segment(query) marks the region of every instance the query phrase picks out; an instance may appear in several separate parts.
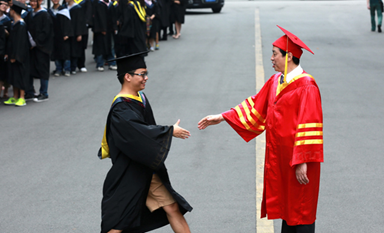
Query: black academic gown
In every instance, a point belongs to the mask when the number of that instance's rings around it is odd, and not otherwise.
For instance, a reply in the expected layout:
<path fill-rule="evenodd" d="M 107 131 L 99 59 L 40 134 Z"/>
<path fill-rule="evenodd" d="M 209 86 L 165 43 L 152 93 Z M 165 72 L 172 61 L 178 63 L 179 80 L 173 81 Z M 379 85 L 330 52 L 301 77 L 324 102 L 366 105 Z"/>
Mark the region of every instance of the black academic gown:
<path fill-rule="evenodd" d="M 29 87 L 30 71 L 30 61 L 29 57 L 30 45 L 28 37 L 27 24 L 23 21 L 19 21 L 13 25 L 12 30 L 9 31 L 9 36 L 7 45 L 8 63 L 8 70 L 10 71 L 8 74 L 8 82 L 15 87 L 25 91 Z M 10 60 L 15 58 L 16 62 L 12 63 L 11 64 Z"/>
<path fill-rule="evenodd" d="M 180 4 L 173 3 L 171 9 L 173 16 L 173 22 L 177 21 L 178 22 L 182 24 L 184 24 L 185 20 L 185 14 L 187 2 L 187 0 L 179 0 L 180 2 Z"/>
<path fill-rule="evenodd" d="M 153 15 L 155 15 L 155 18 L 151 21 L 152 24 L 149 35 L 147 35 L 147 38 L 151 38 L 156 39 L 156 33 L 158 33 L 160 29 L 160 18 L 161 20 L 160 11 L 160 6 L 158 2 L 157 1 L 153 1 L 151 5 L 148 5 L 146 2 L 146 13 L 147 17 L 149 17 Z"/>
<path fill-rule="evenodd" d="M 53 49 L 53 39 L 54 35 L 53 28 L 53 24 L 50 16 L 47 10 L 43 9 L 34 14 L 31 11 L 26 18 L 26 22 L 28 26 L 28 30 L 36 44 L 36 47 L 33 48 L 30 53 L 31 67 L 30 76 L 36 78 L 47 80 L 49 79 L 50 65 L 50 56 Z"/>
<path fill-rule="evenodd" d="M 160 16 L 161 28 L 165 28 L 169 26 L 170 24 L 170 14 L 171 4 L 172 4 L 171 0 L 158 0 L 160 8 Z"/>
<path fill-rule="evenodd" d="M 112 229 L 118 229 L 125 230 L 122 232 L 136 233 L 149 231 L 165 225 L 169 223 L 167 219 L 165 211 L 161 208 L 151 213 L 146 206 L 146 200 L 154 171 L 160 178 L 164 185 L 177 202 L 182 214 L 192 210 L 192 208 L 185 199 L 172 188 L 164 162 L 167 156 L 171 145 L 173 130 L 173 126 L 160 126 L 156 124 L 149 102 L 144 105 L 136 100 L 126 99 L 126 101 L 118 103 L 111 111 L 107 134 L 107 138 L 111 159 L 113 164 L 105 180 L 103 189 L 101 233 L 105 233 Z"/>
<path fill-rule="evenodd" d="M 73 33 L 69 11 L 68 9 L 62 6 L 59 6 L 58 11 L 55 15 L 51 9 L 48 10 L 50 14 L 51 18 L 53 22 L 54 34 L 54 48 L 51 55 L 51 61 L 60 60 L 70 60 L 70 39 L 64 40 L 64 36 L 72 37 Z"/>
<path fill-rule="evenodd" d="M 129 44 L 130 40 L 134 37 L 134 24 L 133 17 L 135 17 L 135 13 L 130 6 L 129 7 L 128 1 L 120 1 L 115 10 L 118 14 L 118 18 L 117 19 L 119 22 L 118 28 L 118 32 L 116 36 L 115 44 L 115 48 L 116 56 L 119 57 L 130 54 L 129 49 Z"/>
<path fill-rule="evenodd" d="M 132 15 L 133 33 L 134 33 L 133 38 L 130 38 L 128 42 L 128 54 L 132 54 L 137 53 L 148 50 L 146 44 L 146 22 L 142 21 L 139 16 L 140 13 L 136 11 L 133 5 L 129 4 L 127 8 L 129 9 L 129 15 Z M 139 5 L 139 1 L 132 1 L 134 4 Z"/>
<path fill-rule="evenodd" d="M 3 58 L 6 53 L 7 43 L 7 37 L 5 31 L 6 30 L 9 32 L 11 30 L 11 26 L 12 24 L 11 20 L 8 16 L 4 15 L 6 16 L 0 21 L 0 35 L 1 39 L 0 46 L 0 81 L 6 82 L 8 80 L 8 76 L 7 71 L 8 71 L 6 63 Z"/>
<path fill-rule="evenodd" d="M 93 44 L 93 54 L 97 56 L 102 55 L 106 56 L 111 53 L 111 34 L 112 22 L 109 13 L 108 4 L 103 1 L 98 1 L 98 2 L 95 6 L 94 12 L 95 16 L 93 22 L 94 41 Z M 105 34 L 101 33 L 103 32 L 107 33 Z"/>
<path fill-rule="evenodd" d="M 85 16 L 82 9 L 81 10 L 81 6 L 76 4 L 69 9 L 69 6 L 68 8 L 70 12 L 72 29 L 73 31 L 73 35 L 70 39 L 71 51 L 71 58 L 79 58 L 81 57 L 84 50 L 83 45 L 83 41 L 86 38 L 82 38 L 82 41 L 78 42 L 77 39 L 78 36 L 82 36 L 86 34 L 88 30 L 86 26 L 85 20 Z"/>

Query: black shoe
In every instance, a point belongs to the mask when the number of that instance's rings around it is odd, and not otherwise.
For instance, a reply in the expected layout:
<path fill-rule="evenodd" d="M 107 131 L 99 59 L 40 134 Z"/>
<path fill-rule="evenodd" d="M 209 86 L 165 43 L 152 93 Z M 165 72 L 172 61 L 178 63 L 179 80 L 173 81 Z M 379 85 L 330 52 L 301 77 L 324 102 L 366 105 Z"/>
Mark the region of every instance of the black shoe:
<path fill-rule="evenodd" d="M 24 97 L 26 101 L 35 100 L 33 99 L 37 98 L 37 96 L 28 94 L 27 93 Z"/>
<path fill-rule="evenodd" d="M 381 33 L 382 32 L 381 27 L 381 25 L 376 26 L 378 27 L 378 32 Z"/>
<path fill-rule="evenodd" d="M 46 96 L 41 94 L 36 98 L 34 98 L 34 102 L 41 102 L 49 100 L 48 96 Z"/>

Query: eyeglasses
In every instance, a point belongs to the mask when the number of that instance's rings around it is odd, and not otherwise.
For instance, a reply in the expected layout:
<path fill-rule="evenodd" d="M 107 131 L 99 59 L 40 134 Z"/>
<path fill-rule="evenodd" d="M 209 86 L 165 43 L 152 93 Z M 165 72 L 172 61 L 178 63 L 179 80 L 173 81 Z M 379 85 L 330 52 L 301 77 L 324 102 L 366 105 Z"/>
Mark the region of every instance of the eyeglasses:
<path fill-rule="evenodd" d="M 136 75 L 142 77 L 144 80 L 146 76 L 147 78 L 148 76 L 148 72 L 144 72 L 146 73 L 140 73 L 142 74 L 136 73 L 129 73 L 131 76 Z"/>

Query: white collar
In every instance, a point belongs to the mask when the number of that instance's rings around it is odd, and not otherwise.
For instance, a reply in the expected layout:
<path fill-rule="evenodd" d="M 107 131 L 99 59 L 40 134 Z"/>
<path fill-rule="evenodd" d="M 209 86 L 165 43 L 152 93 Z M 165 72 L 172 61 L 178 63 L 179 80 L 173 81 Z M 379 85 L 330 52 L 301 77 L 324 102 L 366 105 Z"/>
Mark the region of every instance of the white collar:
<path fill-rule="evenodd" d="M 300 63 L 298 66 L 289 73 L 287 74 L 286 81 L 288 83 L 295 77 L 303 73 L 303 70 L 301 66 L 300 67 Z"/>

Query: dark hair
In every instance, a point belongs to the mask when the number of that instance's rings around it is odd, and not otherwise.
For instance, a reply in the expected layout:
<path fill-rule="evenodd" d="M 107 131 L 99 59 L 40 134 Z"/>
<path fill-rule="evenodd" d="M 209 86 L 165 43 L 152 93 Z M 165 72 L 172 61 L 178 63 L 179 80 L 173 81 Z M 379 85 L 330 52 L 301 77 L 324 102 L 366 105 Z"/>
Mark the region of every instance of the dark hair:
<path fill-rule="evenodd" d="M 300 63 L 300 59 L 298 58 L 293 56 L 292 61 L 293 59 L 294 64 L 299 65 Z M 286 56 L 286 52 L 283 50 L 279 48 L 280 51 L 283 57 L 285 57 Z"/>
<path fill-rule="evenodd" d="M 136 72 L 136 70 L 132 70 L 132 71 L 127 72 L 119 75 L 117 76 L 120 83 L 121 84 L 125 83 L 124 82 L 124 80 L 125 74 L 129 73 L 127 74 L 132 74 Z"/>

